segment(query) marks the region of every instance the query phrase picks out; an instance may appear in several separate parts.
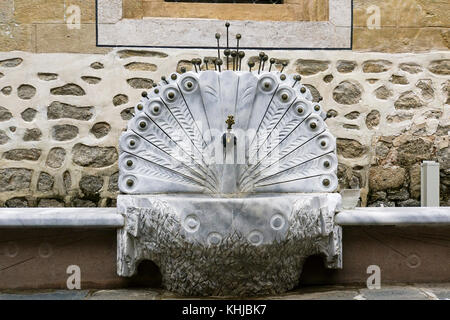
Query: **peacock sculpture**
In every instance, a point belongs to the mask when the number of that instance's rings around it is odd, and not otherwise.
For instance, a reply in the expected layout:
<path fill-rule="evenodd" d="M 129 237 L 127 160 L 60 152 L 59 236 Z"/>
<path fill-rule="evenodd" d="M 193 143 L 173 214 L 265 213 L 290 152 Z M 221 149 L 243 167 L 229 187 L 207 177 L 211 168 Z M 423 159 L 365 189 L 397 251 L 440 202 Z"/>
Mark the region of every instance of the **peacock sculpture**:
<path fill-rule="evenodd" d="M 144 92 L 141 100 L 135 107 L 135 114 L 120 138 L 119 177 L 119 189 L 124 195 L 118 197 L 118 209 L 126 218 L 126 226 L 118 233 L 118 274 L 124 276 L 136 274 L 136 266 L 143 260 L 152 260 L 160 267 L 165 288 L 189 295 L 238 295 L 282 292 L 296 285 L 305 257 L 318 253 L 324 255 L 328 267 L 341 268 L 341 228 L 334 225 L 334 215 L 340 204 L 340 195 L 331 193 L 337 188 L 337 170 L 336 142 L 325 123 L 326 115 L 320 103 L 314 101 L 309 89 L 301 83 L 301 76 L 284 73 L 285 63 L 280 70 L 275 68 L 276 60 L 261 52 L 256 62 L 250 59 L 248 63 L 249 71 L 242 71 L 242 64 L 245 54 L 239 47 L 241 36 L 237 35 L 237 48 L 231 51 L 228 45 L 228 27 L 227 23 L 227 47 L 224 51 L 222 61 L 219 41 L 220 35 L 216 35 L 218 47 L 218 58 L 210 60 L 192 59 L 193 71 L 186 72 L 184 68 L 165 77 L 148 92 Z"/>

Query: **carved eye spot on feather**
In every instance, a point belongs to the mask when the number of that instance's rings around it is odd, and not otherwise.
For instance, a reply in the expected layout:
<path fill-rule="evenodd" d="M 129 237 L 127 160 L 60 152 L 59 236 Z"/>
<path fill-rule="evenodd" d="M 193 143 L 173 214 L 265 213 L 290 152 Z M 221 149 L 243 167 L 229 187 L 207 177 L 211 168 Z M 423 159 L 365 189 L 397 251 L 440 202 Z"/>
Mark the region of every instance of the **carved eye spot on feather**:
<path fill-rule="evenodd" d="M 317 139 L 316 145 L 324 152 L 328 151 L 329 148 L 333 146 L 332 142 L 330 138 L 327 134 L 322 134 L 324 135 L 320 135 Z"/>
<path fill-rule="evenodd" d="M 168 88 L 168 89 L 164 91 L 164 95 L 163 95 L 167 100 L 167 101 L 171 102 L 175 102 L 177 100 L 178 96 L 178 91 L 176 89 L 172 88 Z"/>
<path fill-rule="evenodd" d="M 309 108 L 307 104 L 302 101 L 296 101 L 291 107 L 294 113 L 294 115 L 303 117 L 304 116 L 308 113 Z"/>
<path fill-rule="evenodd" d="M 150 104 L 149 108 L 151 115 L 156 116 L 160 115 L 162 111 L 162 106 L 160 102 L 154 102 Z"/>
<path fill-rule="evenodd" d="M 129 135 L 128 134 L 125 138 L 124 144 L 125 148 L 130 149 L 137 149 L 139 145 L 139 137 L 133 134 Z"/>
<path fill-rule="evenodd" d="M 293 99 L 294 97 L 295 99 L 295 94 L 293 90 L 289 90 L 288 88 L 280 88 L 282 89 L 278 90 L 277 95 L 276 95 L 279 101 L 284 104 L 291 103 Z"/>
<path fill-rule="evenodd" d="M 124 177 L 120 183 L 127 191 L 131 191 L 135 188 L 137 184 L 137 180 L 135 176 L 131 175 L 128 175 Z"/>
<path fill-rule="evenodd" d="M 271 76 L 267 75 L 266 76 L 262 76 L 259 81 L 258 88 L 259 86 L 260 90 L 266 93 L 268 93 L 273 92 L 276 87 L 276 85 L 275 81 Z"/>
<path fill-rule="evenodd" d="M 190 77 L 185 77 L 182 81 L 180 86 L 183 92 L 191 92 L 195 90 L 197 86 L 198 81 L 194 78 L 189 76 Z"/>

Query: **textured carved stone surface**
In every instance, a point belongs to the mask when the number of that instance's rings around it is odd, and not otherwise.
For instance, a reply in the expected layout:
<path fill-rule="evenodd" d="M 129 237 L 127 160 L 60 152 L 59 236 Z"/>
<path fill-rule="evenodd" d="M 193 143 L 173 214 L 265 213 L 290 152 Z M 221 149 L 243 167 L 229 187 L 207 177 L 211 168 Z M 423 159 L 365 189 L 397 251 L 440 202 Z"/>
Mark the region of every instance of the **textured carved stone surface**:
<path fill-rule="evenodd" d="M 236 296 L 270 294 L 285 292 L 297 285 L 305 257 L 314 254 L 323 254 L 327 268 L 342 268 L 341 228 L 334 224 L 334 215 L 340 206 L 340 194 L 297 194 L 286 196 L 243 198 L 220 198 L 118 195 L 118 210 L 126 219 L 126 226 L 118 232 L 118 274 L 122 276 L 131 276 L 136 273 L 138 264 L 144 260 L 151 260 L 158 265 L 162 274 L 163 286 L 169 290 L 186 295 L 231 295 Z"/>

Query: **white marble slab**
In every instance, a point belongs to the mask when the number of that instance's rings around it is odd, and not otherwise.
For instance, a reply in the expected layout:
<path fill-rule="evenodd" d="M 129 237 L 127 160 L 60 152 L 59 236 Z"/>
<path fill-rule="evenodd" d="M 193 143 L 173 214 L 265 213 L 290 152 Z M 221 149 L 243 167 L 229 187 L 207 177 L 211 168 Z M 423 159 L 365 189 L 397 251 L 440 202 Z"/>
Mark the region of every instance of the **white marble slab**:
<path fill-rule="evenodd" d="M 69 227 L 92 228 L 121 228 L 124 224 L 124 218 L 118 213 L 116 208 L 0 208 L 0 228 L 36 227 L 51 228 Z"/>
<path fill-rule="evenodd" d="M 144 17 L 143 19 L 122 19 L 122 0 L 98 0 L 98 6 L 97 22 L 98 28 L 98 45 L 105 46 L 180 47 L 190 48 L 195 47 L 215 47 L 215 40 L 213 36 L 216 32 L 225 33 L 224 20 L 213 19 L 191 18 Z M 352 0 L 332 0 L 329 4 L 329 21 L 266 21 L 244 20 L 231 20 L 230 39 L 235 39 L 236 33 L 244 33 L 240 44 L 240 48 L 270 48 L 274 49 L 285 48 L 323 48 L 348 49 L 351 45 L 352 7 Z"/>
<path fill-rule="evenodd" d="M 350 210 L 344 210 L 337 214 L 334 221 L 341 226 L 350 225 L 358 226 L 367 225 L 440 225 L 450 225 L 450 207 L 378 207 L 373 207 L 369 208 L 357 208 Z"/>

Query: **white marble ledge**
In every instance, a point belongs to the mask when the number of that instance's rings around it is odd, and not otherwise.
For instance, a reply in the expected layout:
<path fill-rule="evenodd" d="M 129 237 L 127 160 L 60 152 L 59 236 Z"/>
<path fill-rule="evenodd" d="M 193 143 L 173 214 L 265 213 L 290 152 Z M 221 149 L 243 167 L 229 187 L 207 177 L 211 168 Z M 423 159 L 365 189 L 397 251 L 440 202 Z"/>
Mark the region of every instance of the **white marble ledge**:
<path fill-rule="evenodd" d="M 55 228 L 59 227 L 100 228 L 121 228 L 124 224 L 124 218 L 118 213 L 116 208 L 0 208 L 0 228 L 37 227 L 47 227 Z M 341 226 L 352 225 L 450 225 L 450 207 L 445 207 L 433 208 L 429 207 L 391 208 L 384 207 L 384 208 L 377 207 L 375 208 L 357 208 L 350 210 L 344 210 L 337 214 L 335 222 Z"/>
<path fill-rule="evenodd" d="M 116 208 L 0 208 L 0 228 L 15 228 L 22 227 L 45 228 L 63 228 L 67 227 L 84 228 L 121 228 L 124 224 L 124 218 L 118 213 Z"/>
<path fill-rule="evenodd" d="M 350 225 L 358 226 L 361 225 L 406 225 L 450 225 L 450 207 L 374 207 L 366 208 L 361 207 L 350 210 L 344 210 L 337 214 L 335 218 L 336 223 L 343 226 Z"/>

